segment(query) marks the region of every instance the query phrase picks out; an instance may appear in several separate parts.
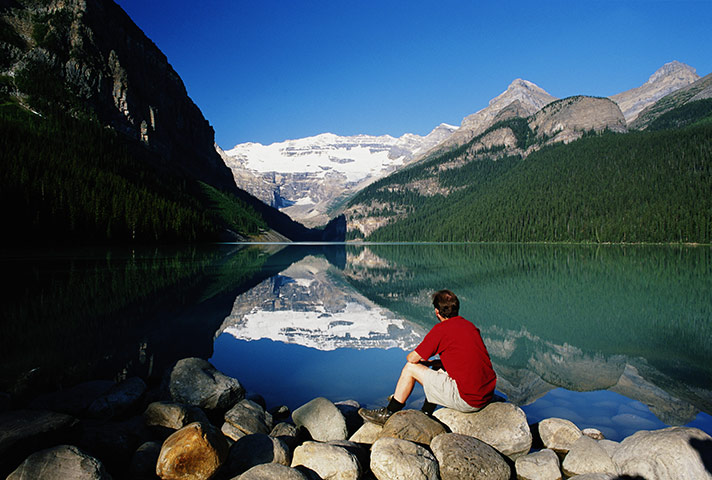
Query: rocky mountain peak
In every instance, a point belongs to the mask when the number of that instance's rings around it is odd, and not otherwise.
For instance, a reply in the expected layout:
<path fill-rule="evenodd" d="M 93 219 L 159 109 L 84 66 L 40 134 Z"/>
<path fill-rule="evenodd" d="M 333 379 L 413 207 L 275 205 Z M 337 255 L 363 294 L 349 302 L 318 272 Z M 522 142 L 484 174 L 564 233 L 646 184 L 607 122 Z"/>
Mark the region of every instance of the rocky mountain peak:
<path fill-rule="evenodd" d="M 650 76 L 647 82 L 649 84 L 667 80 L 671 77 L 681 79 L 691 79 L 694 83 L 699 77 L 696 73 L 696 69 L 686 64 L 677 61 L 673 61 L 663 65 Z"/>
<path fill-rule="evenodd" d="M 519 78 L 511 82 L 505 92 L 489 101 L 489 105 L 504 108 L 514 101 L 519 100 L 523 105 L 538 109 L 557 99 L 532 82 Z"/>
<path fill-rule="evenodd" d="M 465 144 L 473 138 L 482 133 L 500 119 L 499 114 L 506 109 L 506 118 L 510 118 L 514 115 L 526 117 L 535 113 L 548 104 L 557 99 L 534 83 L 523 79 L 518 78 L 511 82 L 507 89 L 499 95 L 489 101 L 488 106 L 464 118 L 460 127 L 449 137 L 424 154 L 421 158 Z"/>
<path fill-rule="evenodd" d="M 618 94 L 608 97 L 618 104 L 629 126 L 637 118 L 641 111 L 650 106 L 665 96 L 697 81 L 700 77 L 696 74 L 696 69 L 678 61 L 674 61 L 665 64 L 653 73 L 645 84 Z"/>

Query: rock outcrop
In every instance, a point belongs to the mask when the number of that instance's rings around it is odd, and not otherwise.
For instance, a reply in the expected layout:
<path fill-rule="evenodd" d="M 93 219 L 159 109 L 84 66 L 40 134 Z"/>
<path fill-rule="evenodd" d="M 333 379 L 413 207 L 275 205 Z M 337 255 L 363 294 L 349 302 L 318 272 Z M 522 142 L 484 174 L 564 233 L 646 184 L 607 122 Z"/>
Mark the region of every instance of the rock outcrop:
<path fill-rule="evenodd" d="M 369 423 L 361 424 L 351 416 L 358 403 L 350 400 L 336 405 L 325 398 L 317 398 L 296 409 L 289 418 L 272 427 L 272 413 L 282 419 L 290 415 L 281 408 L 266 410 L 259 394 L 252 393 L 230 407 L 224 417 L 235 423 L 261 430 L 230 438 L 214 425 L 222 420 L 213 409 L 170 402 L 170 391 L 156 387 L 143 400 L 144 413 L 124 421 L 123 428 L 118 422 L 85 418 L 78 419 L 62 414 L 55 419 L 48 412 L 14 411 L 4 412 L 0 421 L 1 474 L 13 479 L 34 478 L 73 478 L 194 479 L 293 480 L 306 479 L 430 479 L 453 480 L 462 478 L 556 480 L 567 477 L 594 480 L 611 480 L 625 474 L 626 478 L 687 479 L 712 479 L 708 467 L 712 453 L 712 437 L 695 428 L 681 427 L 639 432 L 618 443 L 603 439 L 599 431 L 582 431 L 570 421 L 550 417 L 538 423 L 538 433 L 545 448 L 530 454 L 532 434 L 522 410 L 507 402 L 494 402 L 478 412 L 464 414 L 440 407 L 432 419 L 419 411 L 406 409 L 392 416 L 383 427 Z M 80 420 L 83 430 L 95 429 L 93 440 L 85 438 L 80 445 L 73 445 L 71 431 L 65 430 Z M 139 442 L 113 437 L 122 428 L 137 432 L 147 429 Z M 185 389 L 203 390 L 203 380 L 197 376 L 185 378 Z M 351 434 L 351 440 L 329 439 Z M 227 384 L 238 384 L 238 379 L 224 380 Z M 191 417 L 202 420 L 185 424 Z M 10 448 L 21 443 L 24 449 Z"/>
<path fill-rule="evenodd" d="M 560 142 L 568 143 L 582 137 L 584 133 L 591 131 L 600 132 L 607 129 L 612 131 L 621 133 L 626 131 L 626 122 L 618 106 L 612 101 L 608 99 L 580 96 L 575 96 L 550 103 L 529 119 L 529 126 L 536 134 L 538 138 L 545 139 L 547 144 Z"/>
<path fill-rule="evenodd" d="M 685 87 L 695 82 L 700 78 L 695 69 L 678 61 L 674 61 L 665 64 L 653 73 L 645 84 L 610 97 L 609 98 L 618 104 L 628 124 L 633 123 L 642 111 L 670 93 Z"/>
<path fill-rule="evenodd" d="M 630 128 L 635 129 L 642 130 L 646 128 L 656 119 L 665 113 L 673 109 L 694 101 L 712 98 L 712 74 L 709 74 L 704 77 L 687 86 L 673 92 L 660 99 L 640 112 L 638 116 L 630 122 Z"/>

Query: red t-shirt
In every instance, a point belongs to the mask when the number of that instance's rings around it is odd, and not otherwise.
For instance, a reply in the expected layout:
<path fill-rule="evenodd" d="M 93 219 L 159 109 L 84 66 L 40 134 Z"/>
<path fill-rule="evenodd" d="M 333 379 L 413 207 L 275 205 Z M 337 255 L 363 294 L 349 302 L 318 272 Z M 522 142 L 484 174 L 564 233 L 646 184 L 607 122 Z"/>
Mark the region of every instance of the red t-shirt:
<path fill-rule="evenodd" d="M 444 368 L 452 379 L 456 382 L 460 396 L 470 405 L 476 408 L 480 408 L 487 404 L 492 399 L 496 383 L 496 375 L 493 369 L 489 355 L 481 337 L 479 329 L 469 321 L 459 315 L 440 322 L 432 328 L 415 350 L 425 361 L 438 353 Z"/>

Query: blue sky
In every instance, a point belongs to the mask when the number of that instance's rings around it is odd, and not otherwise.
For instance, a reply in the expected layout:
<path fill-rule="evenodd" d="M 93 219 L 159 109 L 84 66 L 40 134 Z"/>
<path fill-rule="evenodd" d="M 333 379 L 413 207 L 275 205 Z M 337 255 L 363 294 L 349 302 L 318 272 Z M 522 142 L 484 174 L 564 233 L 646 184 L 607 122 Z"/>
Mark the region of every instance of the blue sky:
<path fill-rule="evenodd" d="M 712 0 L 668 1 L 479 1 L 430 0 L 390 1 L 294 0 L 116 0 L 163 52 L 185 83 L 188 93 L 214 128 L 218 145 L 227 149 L 239 143 L 252 141 L 266 144 L 328 132 L 343 135 L 366 134 L 399 136 L 405 133 L 426 134 L 441 122 L 459 125 L 463 117 L 482 108 L 516 78 L 530 80 L 558 98 L 577 94 L 609 96 L 643 84 L 656 69 L 673 59 L 689 64 L 702 76 L 712 72 Z"/>

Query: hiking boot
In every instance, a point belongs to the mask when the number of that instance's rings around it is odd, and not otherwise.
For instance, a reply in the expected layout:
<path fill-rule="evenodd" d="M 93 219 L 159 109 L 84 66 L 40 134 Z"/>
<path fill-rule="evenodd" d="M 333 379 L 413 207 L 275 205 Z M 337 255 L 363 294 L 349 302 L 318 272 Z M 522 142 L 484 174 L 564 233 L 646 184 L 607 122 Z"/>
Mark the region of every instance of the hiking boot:
<path fill-rule="evenodd" d="M 377 409 L 368 409 L 360 408 L 358 411 L 359 415 L 366 421 L 379 425 L 384 425 L 388 419 L 393 413 L 385 407 L 382 407 Z"/>

